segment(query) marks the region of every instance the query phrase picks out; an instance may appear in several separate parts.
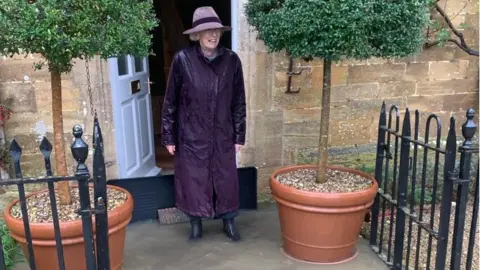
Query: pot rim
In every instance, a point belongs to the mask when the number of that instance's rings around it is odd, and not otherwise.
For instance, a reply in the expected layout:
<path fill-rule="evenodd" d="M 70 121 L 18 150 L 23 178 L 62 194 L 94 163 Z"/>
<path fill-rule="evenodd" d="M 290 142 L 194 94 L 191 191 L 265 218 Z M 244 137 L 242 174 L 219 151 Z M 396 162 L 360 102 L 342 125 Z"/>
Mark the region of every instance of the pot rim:
<path fill-rule="evenodd" d="M 120 187 L 107 184 L 107 189 L 114 189 L 123 192 L 128 196 L 125 202 L 116 208 L 108 212 L 107 210 L 109 233 L 112 228 L 116 230 L 120 229 L 125 222 L 131 220 L 131 214 L 133 210 L 134 201 L 132 195 L 127 190 Z M 25 238 L 25 233 L 23 219 L 14 218 L 11 214 L 11 208 L 21 200 L 17 199 L 8 204 L 4 211 L 4 217 L 6 226 L 15 237 L 20 238 Z M 48 240 L 55 239 L 54 225 L 52 221 L 47 223 L 29 223 L 30 231 L 33 240 Z M 83 235 L 82 223 L 82 219 L 78 219 L 76 220 L 59 222 L 62 241 L 68 238 L 76 238 Z M 30 193 L 26 198 L 30 197 L 43 192 L 48 191 L 48 189 L 43 189 Z M 92 219 L 92 232 L 95 233 L 95 217 L 93 214 Z M 76 187 L 79 185 L 72 185 L 69 187 Z"/>
<path fill-rule="evenodd" d="M 272 194 L 277 201 L 281 200 L 316 207 L 347 207 L 357 205 L 366 205 L 370 206 L 377 192 L 378 188 L 377 182 L 373 176 L 357 170 L 341 166 L 328 165 L 327 168 L 350 173 L 362 176 L 373 181 L 371 186 L 363 190 L 352 192 L 332 192 L 334 193 L 324 192 L 306 191 L 285 185 L 279 182 L 276 177 L 281 174 L 301 169 L 310 168 L 316 168 L 316 165 L 308 164 L 310 165 L 298 165 L 288 166 L 278 169 L 271 174 L 269 183 L 272 191 Z"/>

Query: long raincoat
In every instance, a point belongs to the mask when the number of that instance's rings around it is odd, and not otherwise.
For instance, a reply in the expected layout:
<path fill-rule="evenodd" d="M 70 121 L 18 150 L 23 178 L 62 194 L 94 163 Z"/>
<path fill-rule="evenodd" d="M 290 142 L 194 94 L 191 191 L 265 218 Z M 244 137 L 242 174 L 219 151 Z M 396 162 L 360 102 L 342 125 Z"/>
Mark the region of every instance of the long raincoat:
<path fill-rule="evenodd" d="M 239 207 L 238 179 L 236 165 L 235 144 L 243 145 L 245 141 L 246 123 L 246 108 L 244 84 L 241 62 L 237 54 L 226 48 L 219 46 L 216 58 L 211 61 L 204 57 L 198 44 L 175 53 L 171 67 L 164 102 L 162 121 L 162 129 L 163 145 L 176 145 L 175 158 L 175 174 L 176 204 L 177 208 L 192 216 L 213 217 L 237 211 Z"/>

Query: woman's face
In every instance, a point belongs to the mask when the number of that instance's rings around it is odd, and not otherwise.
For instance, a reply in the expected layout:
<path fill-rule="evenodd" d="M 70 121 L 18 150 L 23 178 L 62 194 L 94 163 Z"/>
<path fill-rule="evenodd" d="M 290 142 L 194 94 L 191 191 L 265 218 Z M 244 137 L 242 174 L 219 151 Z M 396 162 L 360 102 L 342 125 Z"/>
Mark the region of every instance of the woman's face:
<path fill-rule="evenodd" d="M 202 46 L 203 47 L 212 50 L 216 49 L 219 43 L 221 36 L 221 29 L 208 29 L 210 30 L 206 30 L 199 33 L 199 41 Z"/>

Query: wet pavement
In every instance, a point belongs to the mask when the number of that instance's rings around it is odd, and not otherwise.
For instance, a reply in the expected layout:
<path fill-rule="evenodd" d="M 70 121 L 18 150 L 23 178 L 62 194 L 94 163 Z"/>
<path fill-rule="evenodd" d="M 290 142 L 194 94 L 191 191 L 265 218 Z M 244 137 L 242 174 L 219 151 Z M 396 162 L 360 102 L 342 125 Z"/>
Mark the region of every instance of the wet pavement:
<path fill-rule="evenodd" d="M 130 225 L 127 233 L 124 270 L 186 270 L 190 269 L 229 270 L 269 270 L 298 270 L 329 269 L 333 270 L 348 269 L 364 270 L 369 269 L 388 269 L 385 265 L 369 247 L 365 239 L 359 238 L 358 248 L 359 254 L 356 258 L 349 262 L 335 265 L 315 265 L 290 259 L 284 255 L 281 249 L 282 242 L 276 209 L 274 205 L 262 205 L 258 211 L 246 212 L 241 212 L 237 220 L 237 225 L 242 235 L 242 241 L 235 243 L 226 238 L 222 232 L 222 224 L 221 220 L 204 221 L 204 236 L 199 242 L 191 243 L 187 240 L 189 232 L 189 223 L 170 225 L 161 225 L 156 221 L 148 221 Z"/>

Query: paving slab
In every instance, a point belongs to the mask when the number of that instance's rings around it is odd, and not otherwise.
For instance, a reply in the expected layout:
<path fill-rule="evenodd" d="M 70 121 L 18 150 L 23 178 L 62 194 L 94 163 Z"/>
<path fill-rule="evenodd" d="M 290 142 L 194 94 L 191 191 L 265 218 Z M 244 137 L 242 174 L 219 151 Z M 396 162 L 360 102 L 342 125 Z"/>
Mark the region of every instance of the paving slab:
<path fill-rule="evenodd" d="M 275 206 L 271 204 L 267 205 L 261 205 L 258 211 L 241 212 L 236 220 L 238 228 L 242 235 L 242 241 L 235 243 L 230 241 L 222 232 L 222 220 L 210 220 L 204 222 L 204 233 L 202 239 L 193 243 L 188 241 L 190 225 L 186 223 L 167 225 L 160 225 L 157 220 L 152 220 L 130 224 L 127 230 L 124 263 L 122 270 L 256 270 L 316 270 L 320 269 L 331 270 L 366 270 L 376 269 L 383 270 L 388 268 L 369 247 L 365 239 L 359 238 L 358 247 L 359 255 L 351 261 L 342 264 L 332 265 L 315 265 L 291 259 L 284 255 L 281 249 L 282 243 L 277 213 Z M 23 263 L 15 266 L 14 270 L 25 270 L 29 269 L 27 265 Z"/>
<path fill-rule="evenodd" d="M 222 232 L 222 220 L 216 220 L 204 221 L 204 234 L 201 240 L 194 243 L 188 241 L 189 223 L 170 225 L 161 225 L 156 221 L 150 221 L 130 225 L 127 235 L 127 241 L 125 256 L 124 270 L 186 270 L 190 269 L 227 270 L 307 270 L 328 269 L 332 270 L 351 269 L 361 270 L 374 269 L 389 269 L 369 247 L 366 240 L 359 238 L 358 249 L 360 254 L 350 262 L 334 265 L 316 265 L 293 260 L 284 255 L 281 249 L 282 242 L 276 208 L 270 204 L 257 211 L 241 212 L 237 220 L 237 225 L 242 235 L 242 241 L 233 244 Z"/>

